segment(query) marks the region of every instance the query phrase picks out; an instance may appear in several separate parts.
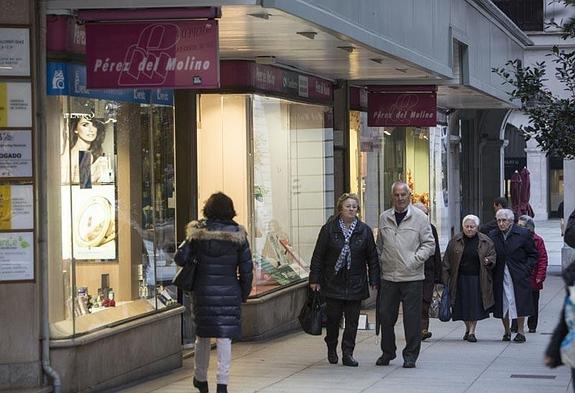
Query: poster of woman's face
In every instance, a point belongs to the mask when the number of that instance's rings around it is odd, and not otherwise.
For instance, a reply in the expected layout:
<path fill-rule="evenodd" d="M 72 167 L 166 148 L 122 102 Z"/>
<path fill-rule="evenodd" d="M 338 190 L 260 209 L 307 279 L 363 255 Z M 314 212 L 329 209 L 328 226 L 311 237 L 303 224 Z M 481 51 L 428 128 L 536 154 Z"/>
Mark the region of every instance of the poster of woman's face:
<path fill-rule="evenodd" d="M 70 113 L 67 120 L 62 134 L 64 150 L 62 156 L 62 184 L 79 184 L 82 189 L 91 187 L 95 184 L 114 184 L 114 124 L 111 120 L 100 119 L 89 113 Z"/>

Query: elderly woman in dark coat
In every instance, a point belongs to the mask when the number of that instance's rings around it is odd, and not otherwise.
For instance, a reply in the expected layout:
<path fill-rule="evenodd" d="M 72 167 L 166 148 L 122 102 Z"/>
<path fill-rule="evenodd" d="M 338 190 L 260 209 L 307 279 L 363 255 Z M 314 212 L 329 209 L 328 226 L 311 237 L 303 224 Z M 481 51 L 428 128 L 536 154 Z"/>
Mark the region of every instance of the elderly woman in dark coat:
<path fill-rule="evenodd" d="M 449 286 L 453 320 L 464 320 L 466 331 L 462 339 L 471 342 L 476 342 L 475 330 L 478 321 L 489 317 L 489 310 L 494 304 L 493 292 L 492 273 L 491 269 L 495 266 L 496 257 L 494 245 L 490 238 L 485 234 L 478 232 L 480 222 L 478 217 L 474 215 L 467 215 L 462 222 L 463 231 L 452 238 L 448 245 L 444 256 L 442 280 L 444 284 Z"/>
<path fill-rule="evenodd" d="M 202 393 L 208 393 L 207 374 L 211 347 L 210 338 L 216 338 L 218 359 L 217 380 L 217 393 L 226 393 L 231 361 L 231 339 L 241 337 L 241 303 L 246 302 L 252 287 L 252 259 L 245 229 L 234 221 L 235 212 L 232 200 L 222 192 L 211 195 L 205 204 L 203 211 L 205 219 L 188 223 L 187 234 L 199 262 L 196 273 L 193 296 L 194 317 L 197 328 L 195 350 L 195 372 L 193 384 Z"/>
<path fill-rule="evenodd" d="M 531 288 L 531 275 L 538 258 L 538 253 L 535 247 L 533 238 L 528 230 L 514 224 L 514 213 L 508 209 L 501 209 L 496 214 L 498 229 L 492 230 L 489 234 L 495 245 L 497 256 L 497 260 L 494 272 L 494 287 L 495 305 L 493 311 L 494 317 L 502 319 L 504 330 L 503 341 L 511 341 L 510 319 L 517 319 L 518 332 L 514 339 L 515 342 L 522 343 L 526 341 L 524 329 L 525 318 L 531 315 L 533 311 Z"/>
<path fill-rule="evenodd" d="M 359 198 L 354 194 L 345 193 L 339 198 L 336 209 L 338 213 L 329 219 L 327 223 L 321 228 L 311 261 L 309 280 L 311 290 L 319 290 L 326 300 L 327 306 L 327 324 L 325 341 L 328 349 L 328 361 L 332 364 L 338 363 L 337 347 L 341 317 L 345 313 L 345 328 L 342 339 L 342 363 L 346 366 L 357 367 L 358 363 L 353 357 L 360 310 L 362 300 L 369 297 L 368 281 L 374 291 L 378 288 L 380 277 L 380 270 L 377 251 L 372 230 L 368 225 L 360 221 L 357 217 L 359 210 Z"/>

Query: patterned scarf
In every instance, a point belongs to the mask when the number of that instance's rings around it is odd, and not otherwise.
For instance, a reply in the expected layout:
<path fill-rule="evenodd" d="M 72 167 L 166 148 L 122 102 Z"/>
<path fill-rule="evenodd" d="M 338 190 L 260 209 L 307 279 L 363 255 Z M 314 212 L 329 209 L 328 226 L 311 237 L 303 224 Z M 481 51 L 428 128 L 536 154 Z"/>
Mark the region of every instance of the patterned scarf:
<path fill-rule="evenodd" d="M 348 230 L 340 217 L 339 221 L 339 226 L 343 233 L 344 237 L 344 245 L 341 251 L 337 261 L 335 265 L 335 270 L 336 274 L 340 271 L 343 266 L 345 261 L 347 270 L 349 270 L 351 266 L 351 262 L 350 239 L 352 234 L 355 228 L 358 221 L 357 218 L 353 221 Z"/>

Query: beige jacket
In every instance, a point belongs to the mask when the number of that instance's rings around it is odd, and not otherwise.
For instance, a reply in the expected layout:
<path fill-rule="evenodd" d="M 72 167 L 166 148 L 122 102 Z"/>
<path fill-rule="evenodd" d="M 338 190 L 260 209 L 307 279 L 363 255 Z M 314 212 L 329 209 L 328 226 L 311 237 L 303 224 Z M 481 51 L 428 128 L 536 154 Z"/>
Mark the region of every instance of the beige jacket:
<path fill-rule="evenodd" d="M 377 246 L 379 254 L 381 269 L 381 277 L 385 280 L 395 282 L 415 281 L 424 279 L 424 263 L 435 251 L 435 243 L 430 224 L 426 215 L 418 209 L 409 204 L 407 213 L 398 228 L 395 218 L 395 213 L 393 208 L 384 211 L 380 216 L 377 240 Z"/>

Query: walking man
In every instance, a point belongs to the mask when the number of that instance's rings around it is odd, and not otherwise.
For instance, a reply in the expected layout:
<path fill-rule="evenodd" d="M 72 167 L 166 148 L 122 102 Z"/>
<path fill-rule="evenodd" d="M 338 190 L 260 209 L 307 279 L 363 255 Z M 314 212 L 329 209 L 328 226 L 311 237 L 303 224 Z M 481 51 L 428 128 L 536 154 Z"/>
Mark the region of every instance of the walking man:
<path fill-rule="evenodd" d="M 381 344 L 382 354 L 377 360 L 376 365 L 381 366 L 389 365 L 390 361 L 396 357 L 396 348 L 394 326 L 397 321 L 400 303 L 402 304 L 404 329 L 406 340 L 406 346 L 403 351 L 404 368 L 414 368 L 420 351 L 421 341 L 421 324 L 422 292 L 424 276 L 424 263 L 435 253 L 435 241 L 426 215 L 421 211 L 411 206 L 411 191 L 406 183 L 397 181 L 392 186 L 392 192 L 393 208 L 384 211 L 380 216 L 377 241 L 377 245 L 380 257 L 381 273 L 382 278 L 380 287 L 379 312 L 382 335 Z"/>

